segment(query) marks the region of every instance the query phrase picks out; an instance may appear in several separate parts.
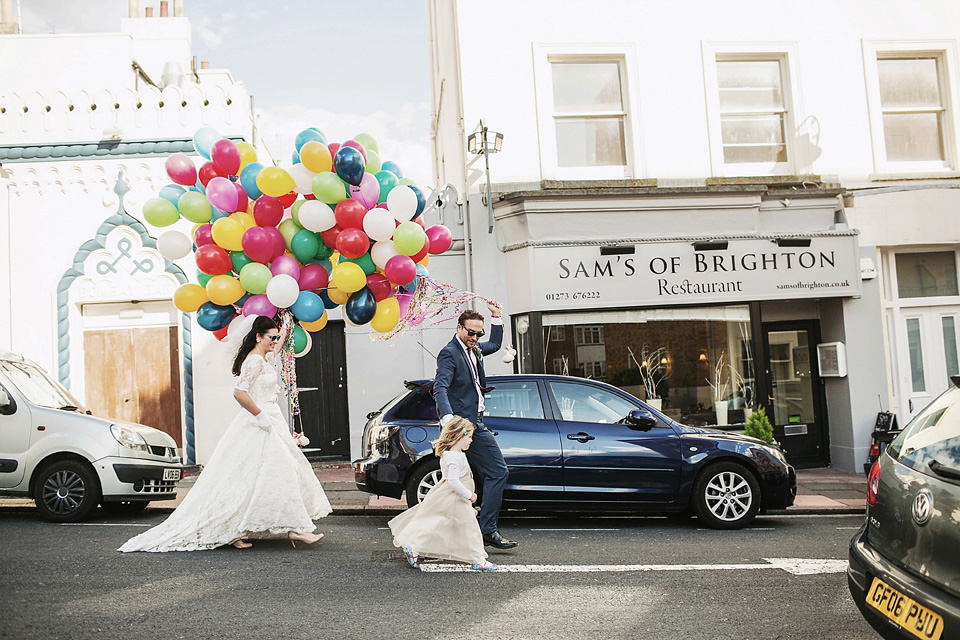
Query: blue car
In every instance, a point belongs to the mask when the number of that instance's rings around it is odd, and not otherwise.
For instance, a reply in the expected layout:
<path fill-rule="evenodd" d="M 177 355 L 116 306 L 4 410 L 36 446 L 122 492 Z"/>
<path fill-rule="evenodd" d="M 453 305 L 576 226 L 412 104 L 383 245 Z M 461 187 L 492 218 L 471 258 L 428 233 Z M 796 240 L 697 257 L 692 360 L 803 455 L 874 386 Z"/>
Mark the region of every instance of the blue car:
<path fill-rule="evenodd" d="M 696 428 L 678 424 L 622 390 L 602 382 L 574 377 L 529 374 L 523 375 L 488 376 L 487 380 L 494 388 L 485 395 L 484 423 L 495 433 L 509 469 L 503 508 L 613 512 L 693 513 L 706 525 L 720 529 L 734 529 L 748 525 L 760 511 L 790 507 L 796 496 L 796 473 L 779 448 L 753 438 L 708 428 Z M 368 417 L 362 440 L 364 458 L 352 462 L 358 488 L 378 495 L 400 498 L 405 491 L 409 506 L 417 504 L 440 479 L 439 459 L 433 454 L 430 442 L 438 436 L 439 422 L 430 379 L 405 383 L 407 390 Z"/>

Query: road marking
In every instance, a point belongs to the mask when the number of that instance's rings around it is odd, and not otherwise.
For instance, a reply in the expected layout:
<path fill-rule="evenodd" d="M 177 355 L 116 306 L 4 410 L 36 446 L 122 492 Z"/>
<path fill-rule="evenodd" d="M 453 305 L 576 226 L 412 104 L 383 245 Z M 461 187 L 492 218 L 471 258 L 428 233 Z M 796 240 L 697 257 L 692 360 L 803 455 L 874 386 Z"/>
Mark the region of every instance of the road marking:
<path fill-rule="evenodd" d="M 542 531 L 546 532 L 553 531 L 620 531 L 620 529 L 610 528 L 533 528 L 529 531 Z"/>
<path fill-rule="evenodd" d="M 60 526 L 86 526 L 109 527 L 149 527 L 153 525 L 147 524 L 125 523 L 60 523 Z"/>
<path fill-rule="evenodd" d="M 691 564 L 669 565 L 500 565 L 496 573 L 582 573 L 663 572 L 690 571 L 741 570 L 756 570 L 779 569 L 794 575 L 810 575 L 846 572 L 848 560 L 829 559 L 764 558 L 766 564 Z M 475 571 L 465 564 L 439 564 L 421 563 L 420 570 L 427 573 L 464 572 Z"/>
<path fill-rule="evenodd" d="M 861 528 L 859 527 L 836 527 L 837 530 L 858 530 Z"/>

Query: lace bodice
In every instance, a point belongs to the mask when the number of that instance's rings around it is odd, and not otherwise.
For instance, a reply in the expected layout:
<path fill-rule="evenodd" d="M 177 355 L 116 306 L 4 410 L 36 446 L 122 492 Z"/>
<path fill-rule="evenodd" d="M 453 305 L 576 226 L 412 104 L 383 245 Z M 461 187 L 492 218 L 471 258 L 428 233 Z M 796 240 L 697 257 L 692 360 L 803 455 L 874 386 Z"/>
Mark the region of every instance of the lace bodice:
<path fill-rule="evenodd" d="M 442 453 L 440 463 L 441 471 L 443 478 L 447 480 L 451 488 L 464 499 L 469 500 L 473 493 L 462 483 L 461 478 L 466 475 L 472 475 L 466 456 L 462 451 L 451 451 L 449 450 Z"/>
<path fill-rule="evenodd" d="M 278 396 L 276 371 L 272 363 L 274 354 L 269 352 L 266 359 L 254 353 L 249 354 L 244 361 L 235 388 L 249 393 L 254 402 L 258 404 L 276 402 Z"/>

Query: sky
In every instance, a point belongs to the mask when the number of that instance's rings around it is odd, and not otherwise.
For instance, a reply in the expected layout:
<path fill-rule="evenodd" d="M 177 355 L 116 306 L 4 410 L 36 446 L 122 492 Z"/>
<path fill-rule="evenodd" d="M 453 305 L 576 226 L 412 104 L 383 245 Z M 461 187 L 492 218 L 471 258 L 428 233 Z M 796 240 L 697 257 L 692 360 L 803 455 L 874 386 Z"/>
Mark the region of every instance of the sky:
<path fill-rule="evenodd" d="M 425 0 L 183 0 L 184 14 L 191 21 L 193 54 L 214 68 L 227 68 L 253 97 L 263 144 L 282 165 L 289 165 L 295 134 L 308 127 L 319 127 L 331 141 L 343 141 L 363 131 L 377 138 L 382 159 L 398 162 L 406 174 L 422 186 L 432 187 L 429 139 L 430 95 Z M 127 17 L 128 0 L 16 0 L 13 11 L 19 10 L 23 34 L 119 32 L 121 18 Z M 159 0 L 139 0 L 141 17 L 146 7 L 153 7 L 155 16 L 159 15 Z"/>

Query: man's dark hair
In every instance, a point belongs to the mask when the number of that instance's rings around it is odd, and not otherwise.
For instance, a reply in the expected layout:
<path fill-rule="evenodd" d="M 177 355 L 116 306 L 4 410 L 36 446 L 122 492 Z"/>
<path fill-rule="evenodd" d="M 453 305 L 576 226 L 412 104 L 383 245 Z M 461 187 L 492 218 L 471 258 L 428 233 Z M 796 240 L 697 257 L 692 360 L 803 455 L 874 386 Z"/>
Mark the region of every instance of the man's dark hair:
<path fill-rule="evenodd" d="M 462 312 L 458 319 L 458 323 L 460 326 L 464 326 L 464 322 L 470 320 L 477 320 L 484 321 L 484 316 L 477 312 L 473 310 L 467 310 Z"/>

